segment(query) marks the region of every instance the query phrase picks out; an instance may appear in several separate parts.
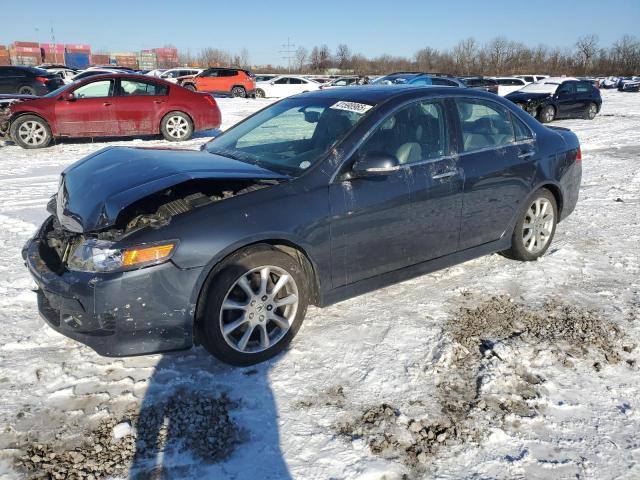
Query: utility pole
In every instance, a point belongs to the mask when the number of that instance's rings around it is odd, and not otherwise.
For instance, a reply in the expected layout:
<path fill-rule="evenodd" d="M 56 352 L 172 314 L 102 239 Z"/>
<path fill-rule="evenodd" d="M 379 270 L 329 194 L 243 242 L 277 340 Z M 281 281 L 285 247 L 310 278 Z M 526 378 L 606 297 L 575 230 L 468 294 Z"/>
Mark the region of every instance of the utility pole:
<path fill-rule="evenodd" d="M 295 52 L 294 47 L 296 46 L 290 42 L 289 36 L 287 39 L 287 43 L 280 46 L 284 49 L 278 52 L 284 55 L 280 58 L 287 60 L 288 69 L 288 73 L 291 73 L 291 62 L 293 55 Z"/>

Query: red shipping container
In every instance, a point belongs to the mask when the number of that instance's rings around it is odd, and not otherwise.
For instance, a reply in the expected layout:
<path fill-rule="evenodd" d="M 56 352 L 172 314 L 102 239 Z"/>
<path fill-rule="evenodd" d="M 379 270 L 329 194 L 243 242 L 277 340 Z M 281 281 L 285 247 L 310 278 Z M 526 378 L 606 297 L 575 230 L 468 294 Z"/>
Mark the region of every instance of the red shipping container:
<path fill-rule="evenodd" d="M 46 53 L 63 53 L 65 52 L 64 45 L 62 44 L 53 44 L 43 43 L 45 44 L 41 44 L 41 46 L 42 50 Z"/>
<path fill-rule="evenodd" d="M 95 65 L 105 65 L 110 64 L 110 57 L 109 55 L 99 54 L 95 54 L 91 56 L 91 63 Z"/>
<path fill-rule="evenodd" d="M 39 47 L 39 43 L 37 42 L 29 42 L 17 41 L 13 43 L 13 46 L 18 47 L 33 47 L 37 48 Z"/>
<path fill-rule="evenodd" d="M 33 54 L 40 53 L 40 48 L 38 47 L 14 47 L 12 50 L 20 54 L 20 55 L 25 54 Z"/>
<path fill-rule="evenodd" d="M 90 51 L 90 45 L 82 44 L 67 44 L 65 48 L 69 51 L 83 52 L 84 51 Z"/>

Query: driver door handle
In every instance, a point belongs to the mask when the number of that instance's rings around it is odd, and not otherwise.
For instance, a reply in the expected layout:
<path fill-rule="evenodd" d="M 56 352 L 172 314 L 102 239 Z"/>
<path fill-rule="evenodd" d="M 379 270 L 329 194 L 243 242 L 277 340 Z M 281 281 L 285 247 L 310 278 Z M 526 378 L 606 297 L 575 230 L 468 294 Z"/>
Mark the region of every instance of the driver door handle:
<path fill-rule="evenodd" d="M 113 104 L 109 102 L 105 102 L 104 101 L 103 106 L 110 106 Z"/>
<path fill-rule="evenodd" d="M 451 177 L 456 175 L 457 173 L 457 171 L 453 170 L 455 171 L 450 171 L 435 175 L 432 176 L 432 179 L 442 179 Z"/>

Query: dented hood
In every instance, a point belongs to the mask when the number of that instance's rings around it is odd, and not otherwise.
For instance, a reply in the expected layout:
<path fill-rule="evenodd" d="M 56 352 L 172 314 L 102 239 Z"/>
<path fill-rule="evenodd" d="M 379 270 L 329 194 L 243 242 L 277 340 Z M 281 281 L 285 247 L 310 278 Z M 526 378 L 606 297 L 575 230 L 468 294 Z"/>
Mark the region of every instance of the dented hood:
<path fill-rule="evenodd" d="M 65 229 L 78 233 L 102 230 L 114 225 L 119 213 L 125 208 L 135 202 L 155 193 L 190 180 L 208 179 L 284 179 L 288 177 L 258 166 L 201 151 L 121 147 L 111 147 L 99 151 L 73 164 L 62 172 L 60 184 L 56 200 L 56 216 Z"/>

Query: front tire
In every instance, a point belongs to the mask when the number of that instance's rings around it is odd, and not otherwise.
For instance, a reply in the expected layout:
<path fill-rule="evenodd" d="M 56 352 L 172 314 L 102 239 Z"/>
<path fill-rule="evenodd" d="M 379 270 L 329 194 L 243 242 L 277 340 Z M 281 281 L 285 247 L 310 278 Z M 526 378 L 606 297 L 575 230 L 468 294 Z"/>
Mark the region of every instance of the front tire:
<path fill-rule="evenodd" d="M 547 105 L 540 110 L 538 117 L 540 122 L 543 123 L 548 123 L 554 120 L 556 112 L 554 107 L 550 105 Z"/>
<path fill-rule="evenodd" d="M 167 141 L 183 141 L 187 140 L 192 136 L 194 127 L 191 118 L 183 112 L 173 111 L 165 115 L 162 120 L 160 128 L 162 134 Z"/>
<path fill-rule="evenodd" d="M 10 130 L 10 135 L 14 142 L 23 148 L 28 149 L 32 149 L 43 148 L 49 145 L 52 139 L 52 134 L 49 126 L 47 122 L 41 118 L 35 115 L 25 115 L 17 118 L 11 125 Z"/>
<path fill-rule="evenodd" d="M 231 96 L 234 97 L 238 97 L 245 98 L 247 95 L 246 90 L 242 87 L 233 87 L 231 91 Z"/>
<path fill-rule="evenodd" d="M 291 256 L 269 245 L 259 245 L 236 253 L 223 262 L 208 281 L 203 294 L 204 307 L 202 317 L 198 320 L 204 346 L 210 353 L 223 362 L 238 366 L 248 366 L 270 359 L 286 348 L 299 329 L 305 316 L 309 298 L 307 278 L 303 266 Z"/>
<path fill-rule="evenodd" d="M 553 194 L 548 189 L 539 189 L 534 195 L 532 199 L 528 201 L 527 208 L 522 214 L 513 231 L 510 249 L 501 253 L 512 259 L 524 261 L 533 261 L 544 255 L 551 243 L 555 233 L 558 216 L 557 203 Z"/>
<path fill-rule="evenodd" d="M 265 98 L 265 94 L 264 90 L 260 89 L 256 89 L 256 93 L 255 94 L 257 98 Z"/>

